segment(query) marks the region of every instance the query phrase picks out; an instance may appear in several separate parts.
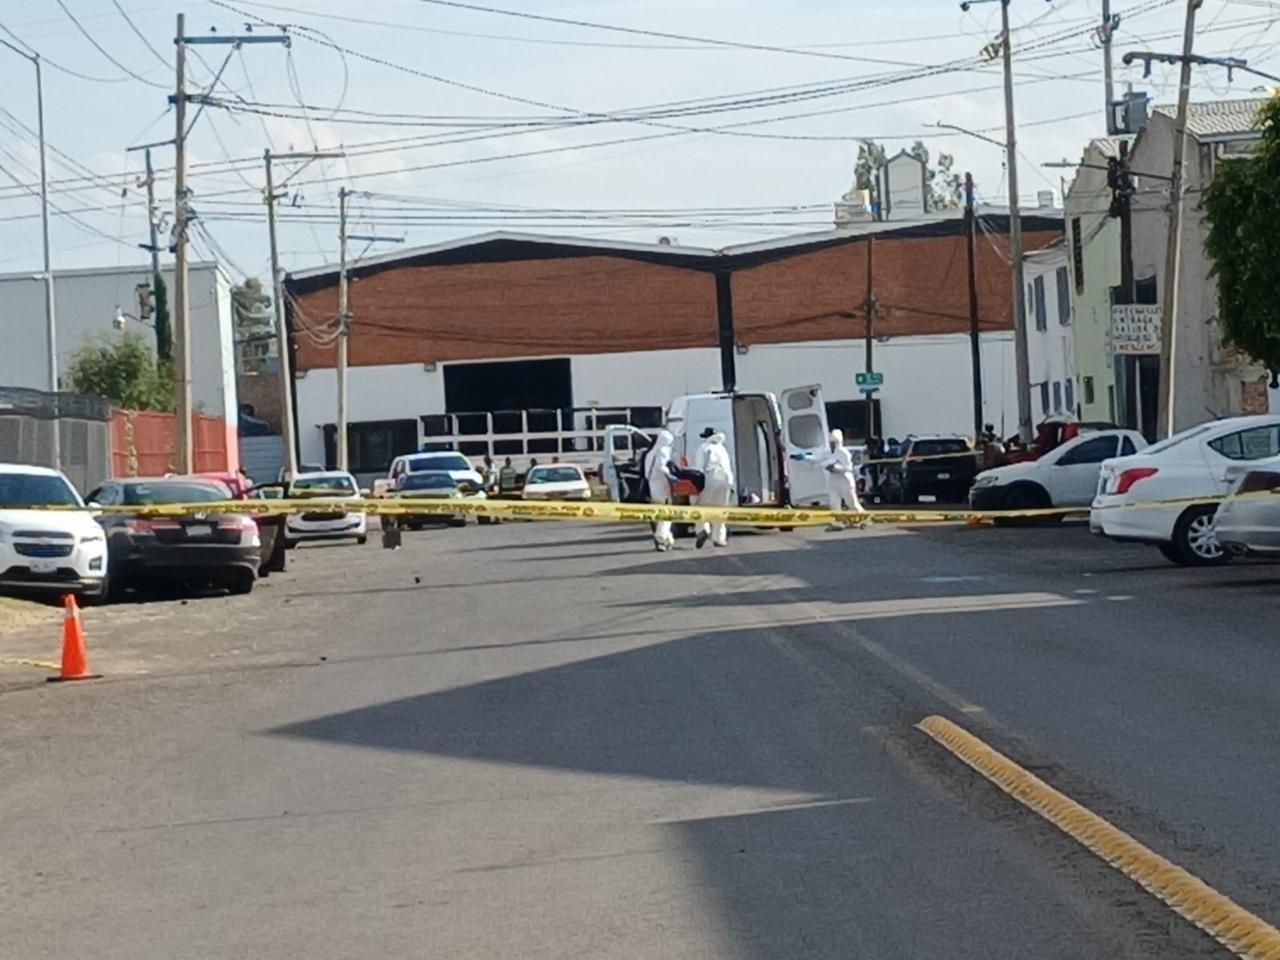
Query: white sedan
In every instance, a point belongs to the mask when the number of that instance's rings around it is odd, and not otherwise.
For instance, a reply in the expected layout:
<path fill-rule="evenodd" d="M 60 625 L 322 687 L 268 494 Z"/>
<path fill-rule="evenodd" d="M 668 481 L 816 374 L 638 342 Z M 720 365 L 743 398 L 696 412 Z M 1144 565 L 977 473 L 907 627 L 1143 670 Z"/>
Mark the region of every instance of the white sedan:
<path fill-rule="evenodd" d="M 1232 481 L 1231 492 L 1233 496 L 1246 495 L 1246 499 L 1228 499 L 1219 507 L 1215 520 L 1215 529 L 1219 542 L 1231 552 L 1280 555 L 1280 456 L 1259 462 L 1229 467 L 1227 472 Z"/>
<path fill-rule="evenodd" d="M 367 517 L 362 509 L 350 510 L 319 510 L 287 515 L 285 525 L 285 545 L 290 548 L 303 541 L 324 540 L 353 540 L 360 545 L 367 541 Z M 358 502 L 363 499 L 353 475 L 342 471 L 323 471 L 299 474 L 290 484 L 288 494 L 289 498 L 306 498 Z"/>
<path fill-rule="evenodd" d="M 1203 424 L 1178 433 L 1131 457 L 1104 461 L 1090 519 L 1090 530 L 1115 540 L 1151 543 L 1169 560 L 1180 565 L 1213 565 L 1227 562 L 1231 556 L 1219 543 L 1214 526 L 1218 502 L 1151 505 L 1156 501 L 1223 497 L 1230 491 L 1230 467 L 1280 455 L 1280 415 L 1267 415 L 1230 418 Z"/>
<path fill-rule="evenodd" d="M 1054 507 L 1083 507 L 1089 505 L 1097 492 L 1101 464 L 1108 459 L 1130 456 L 1147 447 L 1147 441 L 1138 431 L 1123 429 L 1113 429 L 1082 434 L 1047 452 L 1036 460 L 1010 464 L 982 471 L 976 476 L 970 491 L 970 504 L 974 509 L 1009 510 Z"/>
<path fill-rule="evenodd" d="M 531 468 L 528 472 L 522 492 L 522 500 L 586 500 L 591 498 L 591 488 L 581 468 L 572 464 L 550 464 Z"/>

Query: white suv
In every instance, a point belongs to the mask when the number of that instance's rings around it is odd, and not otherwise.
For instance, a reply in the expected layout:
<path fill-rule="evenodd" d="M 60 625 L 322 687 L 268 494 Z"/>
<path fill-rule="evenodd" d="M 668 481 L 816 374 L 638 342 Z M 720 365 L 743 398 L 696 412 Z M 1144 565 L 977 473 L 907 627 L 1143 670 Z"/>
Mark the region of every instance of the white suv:
<path fill-rule="evenodd" d="M 95 600 L 105 597 L 107 589 L 107 545 L 102 528 L 84 508 L 82 499 L 64 475 L 54 469 L 18 464 L 0 464 L 0 589 L 80 594 Z M 42 506 L 78 508 L 64 511 L 33 509 Z"/>

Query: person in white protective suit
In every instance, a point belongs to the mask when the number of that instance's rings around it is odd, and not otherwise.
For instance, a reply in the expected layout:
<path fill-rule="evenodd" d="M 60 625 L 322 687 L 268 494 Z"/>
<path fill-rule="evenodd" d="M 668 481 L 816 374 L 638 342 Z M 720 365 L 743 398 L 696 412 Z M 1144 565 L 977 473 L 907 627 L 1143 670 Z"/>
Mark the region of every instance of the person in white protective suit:
<path fill-rule="evenodd" d="M 673 478 L 668 465 L 673 456 L 674 438 L 673 433 L 663 429 L 658 434 L 646 457 L 645 464 L 650 502 L 654 504 L 668 504 L 672 502 L 671 483 Z M 669 551 L 674 545 L 671 520 L 663 520 L 656 523 L 653 535 L 655 547 L 658 551 Z"/>
<path fill-rule="evenodd" d="M 863 509 L 857 496 L 855 472 L 850 452 L 844 447 L 842 430 L 832 430 L 829 436 L 829 447 L 821 464 L 825 472 L 829 506 L 832 511 L 840 511 L 846 509 L 861 513 Z M 827 529 L 834 530 L 845 529 L 843 523 L 834 520 Z"/>
<path fill-rule="evenodd" d="M 702 433 L 703 441 L 698 451 L 696 466 L 704 475 L 704 489 L 694 500 L 698 505 L 721 507 L 732 505 L 734 497 L 734 479 L 733 464 L 725 443 L 725 435 L 709 427 Z M 703 522 L 698 525 L 696 545 L 700 550 L 710 537 L 714 546 L 721 547 L 727 546 L 727 524 L 720 522 Z"/>

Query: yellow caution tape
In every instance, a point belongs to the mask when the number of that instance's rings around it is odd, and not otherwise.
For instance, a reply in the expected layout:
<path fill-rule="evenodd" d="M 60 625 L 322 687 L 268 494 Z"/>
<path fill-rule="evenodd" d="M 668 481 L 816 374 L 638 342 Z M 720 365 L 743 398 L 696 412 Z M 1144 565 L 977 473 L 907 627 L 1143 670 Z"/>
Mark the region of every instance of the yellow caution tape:
<path fill-rule="evenodd" d="M 93 508 L 37 507 L 52 510 L 91 510 L 96 513 L 149 517 L 164 517 L 239 514 L 259 516 L 293 515 L 303 513 L 363 513 L 373 516 L 469 515 L 502 519 L 567 519 L 604 522 L 640 523 L 667 521 L 687 523 L 720 522 L 738 526 L 773 527 L 819 526 L 834 523 L 908 524 L 1019 519 L 1044 519 L 1090 515 L 1090 507 L 1007 510 L 911 510 L 835 511 L 820 508 L 751 506 L 743 507 L 619 503 L 595 501 L 507 500 L 472 497 L 418 499 L 389 497 L 356 500 L 304 499 L 251 500 L 139 506 L 102 506 Z M 1183 507 L 1272 498 L 1280 506 L 1280 494 L 1264 491 L 1230 496 L 1194 497 L 1116 504 L 1095 509 Z"/>
<path fill-rule="evenodd" d="M 1248 960 L 1280 960 L 1280 931 L 1183 868 L 1160 855 L 1092 811 L 1057 790 L 953 722 L 937 715 L 927 717 L 915 726 L 1014 799 L 1023 804 L 1134 881 L 1235 954 Z"/>

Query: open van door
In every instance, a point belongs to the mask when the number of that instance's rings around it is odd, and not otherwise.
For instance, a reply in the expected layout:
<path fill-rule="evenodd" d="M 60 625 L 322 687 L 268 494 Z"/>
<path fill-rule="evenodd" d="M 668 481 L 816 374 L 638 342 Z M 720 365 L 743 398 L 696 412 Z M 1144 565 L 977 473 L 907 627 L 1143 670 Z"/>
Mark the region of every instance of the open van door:
<path fill-rule="evenodd" d="M 780 395 L 783 445 L 787 456 L 790 502 L 794 506 L 824 503 L 827 495 L 825 474 L 820 464 L 827 447 L 828 427 L 821 385 L 809 385 L 785 390 Z"/>
<path fill-rule="evenodd" d="M 628 424 L 616 424 L 605 427 L 603 459 L 600 469 L 600 476 L 609 493 L 610 500 L 614 502 L 641 502 L 644 476 L 644 459 L 654 440 L 648 433 Z"/>

